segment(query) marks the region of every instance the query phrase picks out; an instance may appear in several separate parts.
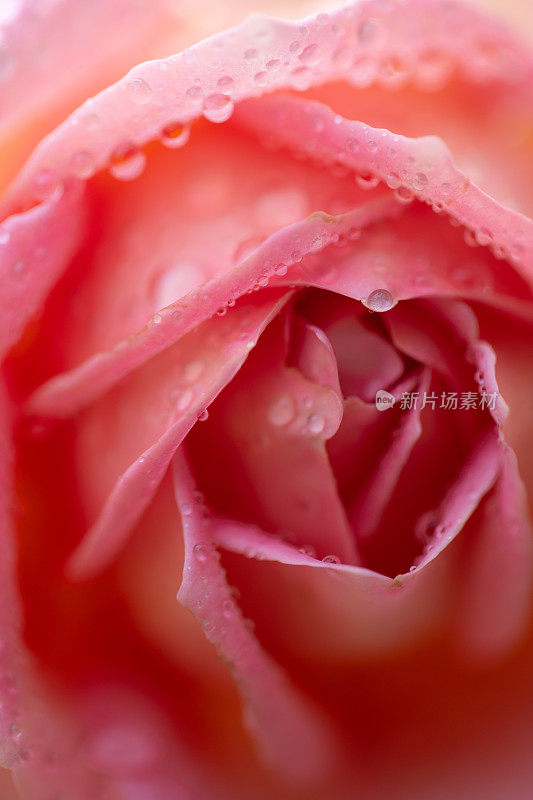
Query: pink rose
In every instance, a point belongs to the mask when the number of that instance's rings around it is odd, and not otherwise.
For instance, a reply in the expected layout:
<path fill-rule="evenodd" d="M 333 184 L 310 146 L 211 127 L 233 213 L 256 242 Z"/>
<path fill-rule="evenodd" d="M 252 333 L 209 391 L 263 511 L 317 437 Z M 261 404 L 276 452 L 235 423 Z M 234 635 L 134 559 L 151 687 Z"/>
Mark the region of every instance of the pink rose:
<path fill-rule="evenodd" d="M 498 22 L 451 0 L 366 0 L 292 23 L 257 15 L 174 56 L 142 63 L 59 122 L 80 101 L 120 76 L 134 58 L 166 55 L 219 25 L 209 5 L 170 19 L 167 5 L 71 2 L 23 8 L 6 24 L 4 140 L 7 154 L 0 234 L 0 344 L 3 362 L 0 408 L 1 617 L 0 733 L 20 797 L 36 800 L 337 800 L 529 798 L 533 790 L 531 582 L 532 548 L 526 495 L 533 490 L 533 291 L 532 56 Z M 122 34 L 100 36 L 110 24 Z"/>

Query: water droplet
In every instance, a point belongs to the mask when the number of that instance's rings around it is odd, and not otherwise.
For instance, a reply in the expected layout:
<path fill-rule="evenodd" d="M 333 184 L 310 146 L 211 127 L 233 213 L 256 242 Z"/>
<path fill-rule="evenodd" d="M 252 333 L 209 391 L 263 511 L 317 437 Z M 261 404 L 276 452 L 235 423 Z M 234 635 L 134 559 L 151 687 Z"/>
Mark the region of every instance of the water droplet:
<path fill-rule="evenodd" d="M 374 40 L 378 35 L 380 27 L 380 23 L 376 18 L 370 17 L 362 22 L 359 26 L 357 33 L 359 41 L 363 44 L 367 44 Z"/>
<path fill-rule="evenodd" d="M 384 312 L 389 310 L 396 304 L 392 295 L 387 289 L 376 289 L 369 294 L 367 298 L 363 302 L 366 307 L 373 311 L 380 312 Z"/>
<path fill-rule="evenodd" d="M 235 604 L 234 600 L 230 599 L 225 599 L 222 603 L 222 612 L 225 618 L 230 618 L 233 613 L 235 608 Z"/>
<path fill-rule="evenodd" d="M 358 186 L 365 190 L 370 190 L 376 188 L 380 182 L 380 180 L 378 176 L 371 173 L 365 173 L 363 174 L 358 174 L 355 179 Z"/>
<path fill-rule="evenodd" d="M 279 59 L 270 59 L 266 64 L 266 70 L 270 72 L 271 72 L 279 68 L 280 64 L 280 63 Z"/>
<path fill-rule="evenodd" d="M 12 723 L 9 728 L 9 733 L 11 737 L 17 740 L 19 740 L 20 739 L 22 735 L 22 731 L 20 727 L 16 723 Z"/>
<path fill-rule="evenodd" d="M 323 563 L 340 564 L 341 562 L 340 558 L 338 556 L 334 555 L 328 555 L 321 559 Z"/>
<path fill-rule="evenodd" d="M 325 427 L 325 420 L 323 416 L 319 414 L 315 413 L 310 416 L 308 420 L 308 428 L 311 433 L 315 435 L 322 433 Z"/>
<path fill-rule="evenodd" d="M 418 172 L 414 177 L 414 184 L 417 189 L 422 189 L 427 186 L 428 182 L 428 178 L 426 174 L 422 172 Z"/>
<path fill-rule="evenodd" d="M 146 156 L 142 150 L 131 145 L 122 147 L 116 150 L 112 156 L 110 161 L 109 170 L 112 176 L 119 180 L 128 181 L 138 178 L 142 173 L 146 164 Z"/>
<path fill-rule="evenodd" d="M 475 232 L 475 236 L 477 241 L 479 245 L 488 245 L 492 241 L 493 237 L 492 233 L 489 229 L 485 228 L 481 228 Z"/>
<path fill-rule="evenodd" d="M 208 409 L 205 409 L 199 413 L 197 417 L 198 422 L 203 422 L 207 420 L 209 416 L 209 412 Z"/>
<path fill-rule="evenodd" d="M 400 186 L 395 192 L 395 196 L 398 201 L 402 203 L 407 204 L 413 201 L 414 197 L 411 191 L 404 186 Z"/>
<path fill-rule="evenodd" d="M 316 558 L 316 549 L 311 545 L 303 545 L 298 548 L 299 552 L 312 558 Z"/>
<path fill-rule="evenodd" d="M 193 549 L 195 559 L 201 563 L 205 563 L 207 561 L 209 554 L 209 550 L 206 544 L 196 544 Z"/>
<path fill-rule="evenodd" d="M 198 104 L 201 102 L 203 95 L 202 89 L 198 86 L 191 86 L 186 90 L 186 95 L 193 103 Z"/>
<path fill-rule="evenodd" d="M 392 189 L 398 189 L 401 184 L 401 180 L 398 174 L 392 172 L 387 175 L 386 180 L 388 186 Z"/>
<path fill-rule="evenodd" d="M 318 63 L 320 57 L 319 52 L 319 48 L 317 44 L 313 43 L 304 48 L 302 52 L 299 56 L 300 61 L 308 65 L 314 65 Z"/>
<path fill-rule="evenodd" d="M 181 394 L 176 405 L 176 407 L 179 412 L 183 412 L 187 410 L 191 404 L 194 396 L 192 390 L 188 389 Z"/>
<path fill-rule="evenodd" d="M 267 414 L 269 422 L 276 427 L 284 426 L 290 423 L 294 416 L 295 411 L 294 402 L 290 395 L 282 395 L 273 402 L 269 408 Z"/>
<path fill-rule="evenodd" d="M 153 315 L 152 319 L 152 323 L 156 325 L 160 324 L 162 322 L 162 318 L 161 314 L 157 313 Z"/>
<path fill-rule="evenodd" d="M 74 176 L 81 179 L 86 179 L 90 177 L 94 174 L 96 167 L 93 155 L 88 151 L 80 151 L 73 154 L 71 161 L 71 171 Z"/>
<path fill-rule="evenodd" d="M 288 271 L 288 268 L 286 264 L 281 264 L 276 267 L 275 268 L 275 274 L 282 277 L 286 275 Z"/>
<path fill-rule="evenodd" d="M 36 174 L 33 180 L 33 185 L 35 197 L 40 200 L 57 199 L 62 195 L 62 186 L 57 176 L 50 170 L 42 170 Z"/>
<path fill-rule="evenodd" d="M 183 146 L 189 141 L 191 129 L 189 125 L 185 125 L 179 122 L 171 122 L 162 129 L 160 137 L 162 143 L 169 148 L 178 148 Z"/>
<path fill-rule="evenodd" d="M 196 360 L 190 362 L 186 364 L 183 370 L 183 378 L 186 383 L 193 383 L 199 379 L 202 374 L 204 370 L 204 365 L 201 360 Z"/>
<path fill-rule="evenodd" d="M 217 86 L 221 89 L 228 89 L 234 86 L 234 80 L 231 76 L 225 75 L 220 78 L 217 82 Z"/>
<path fill-rule="evenodd" d="M 206 119 L 215 123 L 222 123 L 229 119 L 233 113 L 234 107 L 232 100 L 228 95 L 221 93 L 213 93 L 204 100 L 203 107 L 203 114 Z"/>
<path fill-rule="evenodd" d="M 127 85 L 127 92 L 130 99 L 137 104 L 144 104 L 148 102 L 152 95 L 152 89 L 147 82 L 140 78 L 132 78 Z"/>
<path fill-rule="evenodd" d="M 258 53 L 257 49 L 253 48 L 248 48 L 244 53 L 244 58 L 249 61 L 257 57 Z"/>
<path fill-rule="evenodd" d="M 263 87 L 267 85 L 268 77 L 267 72 L 265 71 L 260 71 L 254 75 L 254 82 L 259 86 Z"/>
<path fill-rule="evenodd" d="M 5 245 L 10 239 L 10 232 L 4 229 L 0 229 L 0 245 Z"/>
<path fill-rule="evenodd" d="M 186 516 L 190 516 L 192 513 L 192 508 L 189 504 L 185 503 L 181 505 L 181 511 L 182 515 Z"/>
<path fill-rule="evenodd" d="M 376 152 L 377 150 L 377 143 L 373 140 L 368 140 L 367 143 L 367 149 L 371 152 Z"/>
<path fill-rule="evenodd" d="M 470 247 L 478 247 L 478 242 L 474 232 L 469 229 L 465 229 L 463 232 L 463 238 L 465 243 Z"/>

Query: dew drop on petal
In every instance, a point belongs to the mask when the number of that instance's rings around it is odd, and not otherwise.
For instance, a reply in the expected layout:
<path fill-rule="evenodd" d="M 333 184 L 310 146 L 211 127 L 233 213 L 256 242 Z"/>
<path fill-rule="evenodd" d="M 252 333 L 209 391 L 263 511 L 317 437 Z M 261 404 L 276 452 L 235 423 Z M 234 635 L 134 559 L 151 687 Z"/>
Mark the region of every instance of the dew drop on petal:
<path fill-rule="evenodd" d="M 294 400 L 290 395 L 283 395 L 277 398 L 270 406 L 267 413 L 269 422 L 276 427 L 281 427 L 290 423 L 293 418 L 295 413 Z"/>
<path fill-rule="evenodd" d="M 152 90 L 148 83 L 140 78 L 133 78 L 128 83 L 126 88 L 129 98 L 134 102 L 138 104 L 144 104 L 148 102 L 152 95 Z"/>
<path fill-rule="evenodd" d="M 398 189 L 401 184 L 401 180 L 398 174 L 392 172 L 387 175 L 386 180 L 388 186 L 392 189 Z"/>
<path fill-rule="evenodd" d="M 204 370 L 204 365 L 201 360 L 196 360 L 190 362 L 186 364 L 183 370 L 183 378 L 186 383 L 193 383 L 199 379 L 202 374 Z"/>
<path fill-rule="evenodd" d="M 81 179 L 86 179 L 90 177 L 94 174 L 96 167 L 93 155 L 88 151 L 81 151 L 74 153 L 71 159 L 71 171 L 74 176 Z"/>
<path fill-rule="evenodd" d="M 193 398 L 193 394 L 192 390 L 188 389 L 181 393 L 177 402 L 176 407 L 179 412 L 183 412 L 187 410 L 190 406 Z"/>
<path fill-rule="evenodd" d="M 377 312 L 384 312 L 389 310 L 396 304 L 392 295 L 387 289 L 376 289 L 369 294 L 367 298 L 363 301 L 365 306 L 371 310 Z"/>
<path fill-rule="evenodd" d="M 42 170 L 36 174 L 33 180 L 33 187 L 35 196 L 40 200 L 45 200 L 59 197 L 62 192 L 61 184 L 54 172 L 50 170 Z"/>
<path fill-rule="evenodd" d="M 109 167 L 109 171 L 114 178 L 125 181 L 133 180 L 140 176 L 144 170 L 146 163 L 146 156 L 142 150 L 133 146 L 120 148 L 112 155 Z"/>
<path fill-rule="evenodd" d="M 217 82 L 217 86 L 221 89 L 226 90 L 230 88 L 234 85 L 234 80 L 230 75 L 225 75 L 220 78 Z"/>
<path fill-rule="evenodd" d="M 319 48 L 317 44 L 313 43 L 304 48 L 302 52 L 299 56 L 300 61 L 308 65 L 315 65 L 318 61 L 320 57 L 319 54 Z"/>
<path fill-rule="evenodd" d="M 325 425 L 325 420 L 323 416 L 317 413 L 310 415 L 308 422 L 308 428 L 311 434 L 317 435 L 323 432 Z"/>
<path fill-rule="evenodd" d="M 198 104 L 201 102 L 203 95 L 202 89 L 198 86 L 190 86 L 186 91 L 186 95 L 190 100 L 196 104 Z"/>
<path fill-rule="evenodd" d="M 208 547 L 204 544 L 196 544 L 193 549 L 195 559 L 201 563 L 206 563 L 209 553 Z"/>
<path fill-rule="evenodd" d="M 221 93 L 213 93 L 204 99 L 203 108 L 203 116 L 208 120 L 215 123 L 222 123 L 229 119 L 233 113 L 234 107 L 232 100 L 228 95 Z"/>
<path fill-rule="evenodd" d="M 335 555 L 326 555 L 326 556 L 322 558 L 322 562 L 325 563 L 336 564 L 340 564 L 341 562 L 339 557 Z"/>
<path fill-rule="evenodd" d="M 417 172 L 414 178 L 414 184 L 417 189 L 422 189 L 426 187 L 428 183 L 428 178 L 426 174 L 422 172 Z"/>
<path fill-rule="evenodd" d="M 395 197 L 400 203 L 407 204 L 413 201 L 414 197 L 411 191 L 403 186 L 399 186 L 395 192 Z"/>
<path fill-rule="evenodd" d="M 209 416 L 209 412 L 208 409 L 205 409 L 199 413 L 197 418 L 199 422 L 203 422 L 207 420 Z"/>
<path fill-rule="evenodd" d="M 190 126 L 177 122 L 171 122 L 162 129 L 160 136 L 161 141 L 167 148 L 178 148 L 184 146 L 188 141 L 190 137 Z"/>
<path fill-rule="evenodd" d="M 377 187 L 380 182 L 379 177 L 370 173 L 366 173 L 364 174 L 358 174 L 355 179 L 358 186 L 362 189 L 367 190 L 371 190 Z"/>

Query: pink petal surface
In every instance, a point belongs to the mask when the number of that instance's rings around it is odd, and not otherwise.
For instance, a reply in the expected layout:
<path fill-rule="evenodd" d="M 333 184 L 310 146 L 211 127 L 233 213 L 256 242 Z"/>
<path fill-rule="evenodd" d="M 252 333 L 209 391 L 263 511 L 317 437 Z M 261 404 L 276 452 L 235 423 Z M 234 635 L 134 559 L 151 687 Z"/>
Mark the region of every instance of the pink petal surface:
<path fill-rule="evenodd" d="M 364 123 L 345 120 L 326 106 L 306 100 L 272 97 L 253 101 L 238 108 L 235 115 L 250 129 L 278 144 L 311 153 L 314 158 L 333 159 L 354 170 L 364 173 L 370 171 L 393 188 L 403 187 L 425 201 L 443 210 L 472 231 L 480 244 L 489 245 L 516 262 L 531 283 L 533 279 L 533 223 L 525 216 L 502 206 L 476 187 L 454 165 L 449 151 L 444 143 L 434 135 L 412 140 L 386 130 L 376 130 Z"/>
<path fill-rule="evenodd" d="M 145 369 L 135 372 L 129 381 L 118 386 L 117 395 L 110 395 L 103 402 L 92 407 L 81 422 L 78 446 L 79 458 L 85 465 L 85 502 L 98 517 L 70 562 L 69 571 L 79 579 L 105 567 L 118 551 L 154 495 L 175 451 L 188 432 L 217 395 L 235 376 L 266 326 L 279 311 L 286 299 L 276 293 L 273 299 L 258 304 L 246 303 L 234 310 L 230 321 L 225 326 L 217 317 L 163 354 L 162 360 L 150 362 Z M 107 449 L 111 440 L 113 447 L 106 468 L 102 469 L 102 448 Z"/>
<path fill-rule="evenodd" d="M 358 81 L 358 56 L 363 56 L 365 64 L 376 65 L 391 54 L 406 54 L 414 69 L 428 51 L 441 53 L 464 70 L 473 69 L 477 81 L 506 85 L 519 79 L 525 86 L 532 69 L 528 57 L 505 30 L 467 6 L 451 6 L 443 1 L 416 0 L 407 6 L 390 4 L 384 12 L 378 0 L 368 0 L 337 9 L 325 17 L 319 14 L 300 23 L 286 22 L 256 15 L 237 28 L 211 38 L 183 53 L 162 61 L 148 62 L 135 68 L 122 80 L 83 106 L 39 146 L 13 188 L 11 199 L 29 196 L 32 177 L 44 167 L 53 171 L 59 180 L 71 174 L 71 159 L 79 150 L 92 153 L 96 169 L 100 169 L 108 163 L 114 150 L 126 141 L 141 145 L 158 137 L 160 131 L 176 118 L 184 123 L 199 117 L 203 100 L 223 94 L 217 80 L 227 75 L 233 80 L 224 111 L 217 119 L 224 119 L 234 103 L 263 92 L 295 85 L 299 89 L 338 78 Z M 501 56 L 479 70 L 470 55 L 479 41 Z M 149 95 L 140 115 L 138 105 L 131 96 L 131 82 L 140 80 L 149 87 Z M 364 23 L 376 14 L 380 17 L 379 36 L 365 36 Z M 212 100 L 203 107 L 207 113 L 222 101 Z M 265 61 L 275 61 L 275 70 L 264 71 Z M 96 124 L 88 128 L 84 121 L 89 112 Z M 250 42 L 259 36 L 264 41 L 255 48 L 250 48 Z M 217 63 L 216 71 L 205 67 Z"/>
<path fill-rule="evenodd" d="M 190 454 L 198 476 L 199 485 L 209 498 L 216 495 L 220 503 L 238 518 L 251 518 L 273 532 L 283 531 L 297 545 L 311 547 L 323 557 L 334 556 L 348 563 L 357 563 L 354 539 L 338 495 L 335 479 L 329 464 L 325 444 L 337 431 L 342 417 L 342 401 L 336 391 L 328 387 L 323 376 L 315 383 L 305 379 L 297 369 L 284 363 L 283 329 L 279 321 L 261 340 L 246 369 L 221 396 L 204 428 L 196 430 L 191 437 Z M 216 442 L 219 454 L 214 464 L 208 456 Z M 313 343 L 322 348 L 324 343 Z"/>
<path fill-rule="evenodd" d="M 530 522 L 524 488 L 518 473 L 515 454 L 504 446 L 502 471 L 492 492 L 478 514 L 478 529 L 475 541 L 467 552 L 462 580 L 462 590 L 458 603 L 458 621 L 464 640 L 464 648 L 470 655 L 484 660 L 497 658 L 506 653 L 520 642 L 530 617 L 533 568 L 533 533 Z"/>
<path fill-rule="evenodd" d="M 341 397 L 336 355 L 328 338 L 322 329 L 310 324 L 303 319 L 295 318 L 292 322 L 292 347 L 291 352 L 292 360 L 302 375 L 307 381 L 330 389 Z"/>
<path fill-rule="evenodd" d="M 185 544 L 185 560 L 183 578 L 177 599 L 190 609 L 202 626 L 205 633 L 231 667 L 246 707 L 246 721 L 264 759 L 291 780 L 306 783 L 324 779 L 333 767 L 338 755 L 334 756 L 334 741 L 328 728 L 318 712 L 292 687 L 284 674 L 262 649 L 252 633 L 234 599 L 212 542 L 212 534 L 202 517 L 202 510 L 195 498 L 194 485 L 184 457 L 179 453 L 173 463 L 177 502 L 181 512 Z"/>
<path fill-rule="evenodd" d="M 61 198 L 49 200 L 31 210 L 15 215 L 4 221 L 0 227 L 0 280 L 2 284 L 0 299 L 0 352 L 5 353 L 22 335 L 26 324 L 41 308 L 50 290 L 66 268 L 74 252 L 84 224 L 84 217 L 79 188 L 70 187 Z"/>
<path fill-rule="evenodd" d="M 0 691 L 1 695 L 0 718 L 0 763 L 4 766 L 12 766 L 14 754 L 18 751 L 20 706 L 19 683 L 22 659 L 20 653 L 21 622 L 18 593 L 15 586 L 14 576 L 15 564 L 15 537 L 12 502 L 14 453 L 11 426 L 13 413 L 3 380 L 0 384 L 0 452 L 1 465 L 0 474 L 0 531 L 2 551 L 1 570 L 0 624 L 2 632 L 2 647 L 0 661 Z"/>
<path fill-rule="evenodd" d="M 445 299 L 432 301 L 423 301 L 424 305 L 406 306 L 389 316 L 388 321 L 394 341 L 402 351 L 446 375 L 455 382 L 464 375 L 463 390 L 472 385 L 468 373 L 474 378 L 474 388 L 479 395 L 494 396 L 494 405 L 486 405 L 497 425 L 502 427 L 508 412 L 507 406 L 499 391 L 495 373 L 496 355 L 488 343 L 479 340 L 479 329 L 476 318 L 469 306 L 460 301 Z"/>
<path fill-rule="evenodd" d="M 257 626 L 281 654 L 324 664 L 347 661 L 357 657 L 372 655 L 376 657 L 388 652 L 396 653 L 425 637 L 432 626 L 437 625 L 445 610 L 450 566 L 448 558 L 439 559 L 434 566 L 418 575 L 409 574 L 393 579 L 360 567 L 324 562 L 307 554 L 290 543 L 266 533 L 256 526 L 221 519 L 214 522 L 210 529 L 217 544 L 246 560 L 235 565 L 232 578 L 246 595 Z M 252 585 L 256 587 L 253 599 L 247 589 Z"/>
<path fill-rule="evenodd" d="M 383 453 L 376 466 L 369 476 L 364 488 L 360 489 L 351 504 L 350 516 L 357 537 L 367 537 L 372 535 L 394 490 L 403 469 L 415 444 L 421 435 L 422 429 L 420 418 L 420 408 L 415 405 L 402 416 L 397 428 L 393 431 L 388 449 Z M 415 391 L 423 394 L 428 390 L 430 379 L 430 371 L 425 369 L 417 382 L 413 384 L 412 380 L 405 381 L 395 388 L 395 394 L 400 397 L 403 392 Z"/>
<path fill-rule="evenodd" d="M 175 342 L 182 336 L 229 303 L 251 290 L 275 282 L 272 278 L 276 271 L 298 263 L 306 252 L 322 248 L 345 232 L 368 225 L 379 219 L 401 213 L 402 209 L 391 197 L 376 202 L 335 218 L 322 213 L 313 214 L 305 220 L 287 226 L 271 236 L 237 267 L 185 295 L 182 299 L 162 309 L 157 316 L 157 324 L 150 324 L 109 351 L 97 354 L 69 372 L 55 377 L 38 389 L 28 402 L 28 412 L 56 417 L 66 417 L 88 404 L 130 372 Z M 289 281 L 279 280 L 281 286 Z"/>
<path fill-rule="evenodd" d="M 283 653 L 319 660 L 340 660 L 364 654 L 376 656 L 386 652 L 397 652 L 426 637 L 431 629 L 438 630 L 449 611 L 448 600 L 455 567 L 451 544 L 494 482 L 500 465 L 500 446 L 495 437 L 481 444 L 457 479 L 456 483 L 440 509 L 439 520 L 443 527 L 442 538 L 437 537 L 418 566 L 411 572 L 391 578 L 364 568 L 340 564 L 326 564 L 299 551 L 291 544 L 266 534 L 256 527 L 225 520 L 213 526 L 215 541 L 231 551 L 260 562 L 255 568 L 247 561 L 245 584 L 255 586 L 253 609 L 261 628 Z M 279 608 L 282 621 L 274 631 L 272 623 L 262 610 L 263 604 L 272 611 Z M 268 561 L 287 565 L 281 570 L 269 566 Z M 237 571 L 242 578 L 244 566 Z"/>

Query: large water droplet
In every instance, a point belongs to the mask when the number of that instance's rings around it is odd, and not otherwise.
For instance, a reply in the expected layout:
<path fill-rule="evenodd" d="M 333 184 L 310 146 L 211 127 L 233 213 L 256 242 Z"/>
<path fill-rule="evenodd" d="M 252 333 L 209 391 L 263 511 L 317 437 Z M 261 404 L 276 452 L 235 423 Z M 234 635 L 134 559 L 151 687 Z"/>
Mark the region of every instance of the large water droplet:
<path fill-rule="evenodd" d="M 211 122 L 218 123 L 224 122 L 230 118 L 233 112 L 234 108 L 233 102 L 228 95 L 221 93 L 213 93 L 204 100 L 203 107 L 203 116 Z"/>
<path fill-rule="evenodd" d="M 386 289 L 376 289 L 369 294 L 367 298 L 363 301 L 365 306 L 371 310 L 377 312 L 384 312 L 390 310 L 396 303 L 391 293 Z"/>

